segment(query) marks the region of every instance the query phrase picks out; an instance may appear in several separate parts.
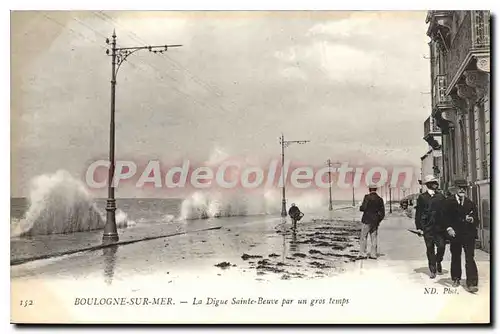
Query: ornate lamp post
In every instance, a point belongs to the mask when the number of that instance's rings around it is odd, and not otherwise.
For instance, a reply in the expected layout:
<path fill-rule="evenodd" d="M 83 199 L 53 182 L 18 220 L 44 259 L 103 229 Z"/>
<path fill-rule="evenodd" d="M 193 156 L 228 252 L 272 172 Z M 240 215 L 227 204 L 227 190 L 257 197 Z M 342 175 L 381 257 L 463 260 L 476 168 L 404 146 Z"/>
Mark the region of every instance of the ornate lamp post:
<path fill-rule="evenodd" d="M 110 129 L 110 138 L 109 157 L 110 163 L 108 175 L 108 197 L 106 207 L 107 215 L 103 235 L 103 243 L 113 243 L 119 240 L 117 230 L 115 213 L 116 209 L 116 202 L 114 194 L 114 189 L 113 182 L 115 166 L 115 105 L 116 79 L 118 71 L 125 60 L 132 54 L 140 50 L 148 50 L 149 52 L 162 53 L 173 47 L 179 47 L 183 45 L 144 46 L 119 48 L 116 47 L 116 34 L 113 30 L 112 40 L 106 39 L 106 43 L 111 46 L 112 71 L 111 80 L 111 106 Z M 109 49 L 107 49 L 105 54 L 109 55 Z"/>

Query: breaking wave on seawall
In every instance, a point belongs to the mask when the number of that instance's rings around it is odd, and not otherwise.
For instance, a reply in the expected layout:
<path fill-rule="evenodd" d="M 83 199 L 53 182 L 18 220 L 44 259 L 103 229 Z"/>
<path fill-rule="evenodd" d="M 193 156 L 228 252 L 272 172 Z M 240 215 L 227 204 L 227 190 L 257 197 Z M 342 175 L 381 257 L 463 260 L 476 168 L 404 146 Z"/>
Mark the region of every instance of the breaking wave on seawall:
<path fill-rule="evenodd" d="M 218 191 L 212 190 L 195 192 L 188 196 L 182 203 L 178 220 L 189 220 L 241 216 L 279 214 L 281 210 L 281 189 L 273 188 L 257 189 L 246 192 L 242 190 L 236 191 Z M 317 209 L 324 205 L 324 196 L 316 192 L 309 192 L 299 196 L 289 195 L 287 206 L 295 200 L 301 209 Z M 231 155 L 222 148 L 217 146 L 212 149 L 212 150 L 205 165 L 213 167 L 222 162 Z M 237 179 L 241 177 L 239 170 L 237 171 L 230 171 L 227 176 Z M 247 163 L 252 164 L 256 161 L 248 160 Z"/>
<path fill-rule="evenodd" d="M 199 191 L 192 194 L 182 202 L 179 220 L 186 220 L 202 219 L 237 216 L 241 216 L 276 213 L 273 211 L 276 209 L 271 202 L 273 202 L 273 197 L 267 193 L 257 197 L 244 194 L 224 194 L 217 192 L 203 192 Z"/>
<path fill-rule="evenodd" d="M 268 190 L 260 193 L 235 193 L 231 194 L 219 192 L 196 192 L 192 194 L 182 202 L 179 220 L 189 220 L 239 216 L 266 215 L 275 214 L 279 214 L 281 209 L 281 195 L 279 190 Z M 303 210 L 315 210 L 325 205 L 324 195 L 314 193 L 302 195 L 293 199 L 299 206 Z M 287 201 L 287 207 L 292 201 Z"/>
<path fill-rule="evenodd" d="M 72 177 L 68 171 L 60 170 L 53 174 L 46 174 L 35 177 L 31 182 L 30 187 L 29 206 L 27 211 L 22 219 L 13 219 L 11 226 L 11 237 L 58 234 L 70 233 L 103 229 L 105 224 L 105 213 L 98 209 L 91 196 L 82 182 Z M 126 227 L 136 225 L 134 221 L 128 220 L 126 213 L 117 209 L 116 214 L 117 227 Z"/>

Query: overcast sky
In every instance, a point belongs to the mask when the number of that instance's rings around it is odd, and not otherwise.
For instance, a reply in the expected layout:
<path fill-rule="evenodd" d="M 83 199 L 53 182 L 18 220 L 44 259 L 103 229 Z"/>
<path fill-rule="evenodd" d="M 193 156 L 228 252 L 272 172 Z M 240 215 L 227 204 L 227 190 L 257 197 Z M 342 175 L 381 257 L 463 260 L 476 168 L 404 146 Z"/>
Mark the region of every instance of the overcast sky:
<path fill-rule="evenodd" d="M 183 44 L 182 48 L 172 49 L 162 56 L 140 51 L 122 65 L 118 77 L 116 108 L 116 159 L 177 161 L 184 158 L 205 162 L 217 151 L 229 156 L 251 157 L 260 161 L 279 157 L 278 137 L 282 131 L 288 139 L 309 139 L 311 144 L 292 146 L 287 152 L 289 158 L 321 166 L 327 158 L 363 163 L 400 164 L 420 166 L 420 158 L 428 148 L 423 139 L 423 122 L 430 114 L 429 75 L 428 39 L 426 35 L 425 12 L 197 12 L 193 13 L 179 12 L 17 12 L 12 14 L 11 54 L 12 58 L 12 196 L 27 196 L 29 181 L 35 176 L 64 169 L 81 179 L 89 162 L 108 157 L 110 82 L 110 58 L 105 55 L 105 39 L 116 28 L 119 46 L 133 46 L 147 44 Z"/>

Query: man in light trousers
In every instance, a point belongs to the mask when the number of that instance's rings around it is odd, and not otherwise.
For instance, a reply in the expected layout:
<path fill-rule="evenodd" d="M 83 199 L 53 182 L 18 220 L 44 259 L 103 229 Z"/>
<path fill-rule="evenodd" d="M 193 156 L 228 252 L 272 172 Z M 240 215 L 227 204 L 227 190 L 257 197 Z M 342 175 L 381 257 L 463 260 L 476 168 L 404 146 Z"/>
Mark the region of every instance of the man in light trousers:
<path fill-rule="evenodd" d="M 369 194 L 365 195 L 360 209 L 363 213 L 362 220 L 362 225 L 360 241 L 360 258 L 367 258 L 367 242 L 368 234 L 370 235 L 371 247 L 371 251 L 369 257 L 372 259 L 376 259 L 378 254 L 378 229 L 380 222 L 385 218 L 385 208 L 383 199 L 377 194 L 377 185 L 369 185 Z"/>

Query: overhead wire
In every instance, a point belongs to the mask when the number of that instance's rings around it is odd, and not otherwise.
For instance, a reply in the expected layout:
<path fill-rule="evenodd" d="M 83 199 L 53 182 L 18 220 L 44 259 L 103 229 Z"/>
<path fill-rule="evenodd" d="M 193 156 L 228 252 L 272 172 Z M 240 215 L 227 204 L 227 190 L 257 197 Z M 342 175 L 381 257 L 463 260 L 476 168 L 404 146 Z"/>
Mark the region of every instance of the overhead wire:
<path fill-rule="evenodd" d="M 210 84 L 204 81 L 200 78 L 195 75 L 188 69 L 167 55 L 161 59 L 167 60 L 171 66 L 173 66 L 183 71 L 196 83 L 201 87 L 218 97 L 225 97 L 220 88 L 213 84 Z M 115 20 L 104 12 L 100 11 L 98 12 L 94 12 L 95 16 L 105 21 L 109 21 L 120 28 L 127 33 L 128 37 L 137 42 L 143 44 L 149 44 L 140 37 L 135 33 L 127 29 L 122 26 Z M 219 108 L 225 112 L 229 112 L 226 108 L 219 104 Z M 232 100 L 230 100 L 234 107 L 237 107 L 236 103 Z"/>
<path fill-rule="evenodd" d="M 180 84 L 180 81 L 176 78 L 172 76 L 167 74 L 155 66 L 149 63 L 136 58 L 133 62 L 138 62 L 146 66 L 150 67 L 153 71 L 161 80 L 163 82 L 163 76 L 165 76 L 176 82 Z M 215 111 L 216 108 L 205 102 L 200 101 L 196 98 L 190 94 L 182 91 L 178 88 L 172 85 L 169 85 L 169 88 L 173 89 L 178 93 L 187 98 L 195 103 L 211 109 Z M 74 21 L 79 23 L 83 26 L 92 31 L 103 38 L 107 38 L 106 36 L 84 23 L 80 20 L 73 18 Z M 127 60 L 127 62 L 132 64 L 134 63 Z"/>
<path fill-rule="evenodd" d="M 212 84 L 206 82 L 192 73 L 191 71 L 167 55 L 164 55 L 166 59 L 177 68 L 186 72 L 190 76 L 192 80 L 196 82 L 201 86 L 210 91 L 216 95 L 221 96 L 223 92 L 219 88 Z M 101 16 L 101 18 L 110 20 L 112 22 L 117 26 L 123 29 L 124 28 L 114 19 L 102 11 L 99 11 L 94 14 L 99 17 L 99 13 Z M 134 32 L 127 29 L 124 29 L 128 33 L 129 37 L 139 43 L 148 44 L 140 37 Z"/>

